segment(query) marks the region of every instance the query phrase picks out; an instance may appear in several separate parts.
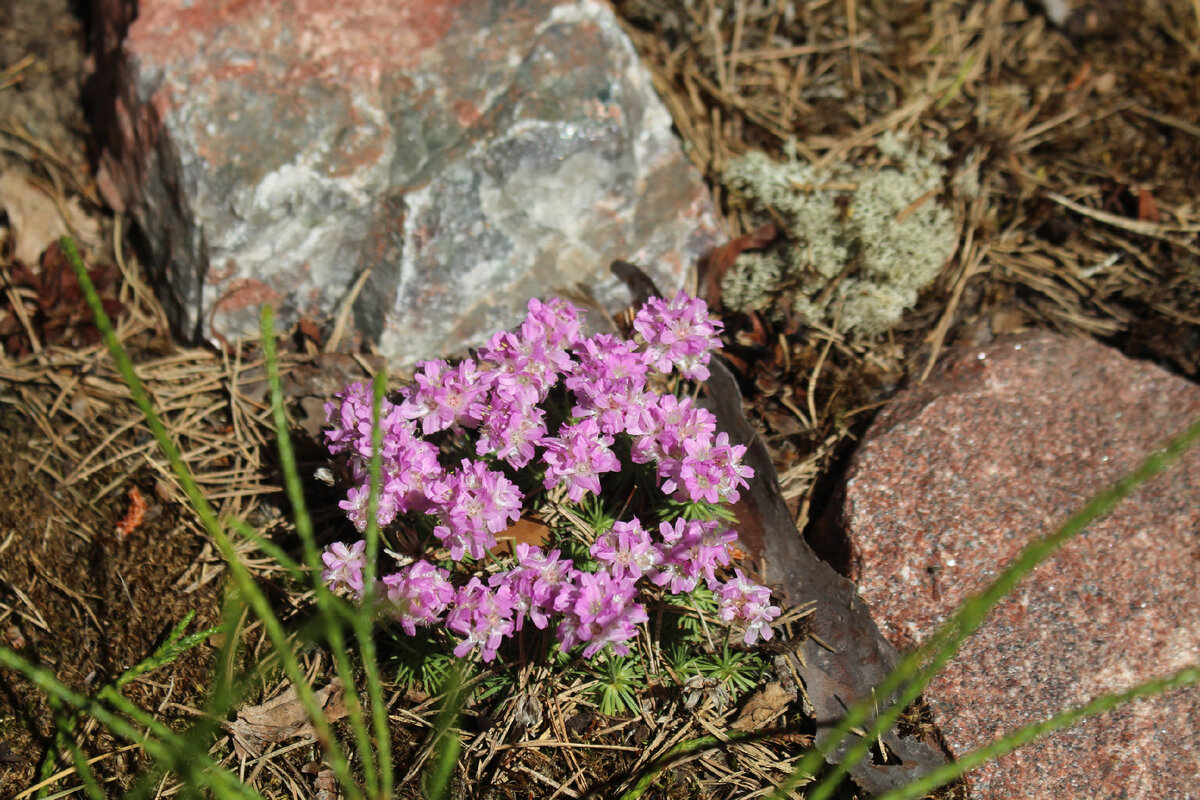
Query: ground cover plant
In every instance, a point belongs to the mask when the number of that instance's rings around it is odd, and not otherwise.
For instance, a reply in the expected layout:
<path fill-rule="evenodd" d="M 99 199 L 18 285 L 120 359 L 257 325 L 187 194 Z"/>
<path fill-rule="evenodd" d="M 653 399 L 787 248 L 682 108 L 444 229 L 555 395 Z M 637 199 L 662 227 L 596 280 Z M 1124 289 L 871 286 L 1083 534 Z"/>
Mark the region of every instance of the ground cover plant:
<path fill-rule="evenodd" d="M 484 663 L 494 661 L 507 640 L 518 638 L 525 626 L 553 634 L 564 654 L 581 645 L 583 660 L 627 655 L 651 608 L 707 606 L 726 624 L 736 623 L 743 646 L 772 638 L 771 623 L 780 613 L 766 588 L 751 581 L 730 559 L 738 537 L 722 504 L 736 502 L 754 471 L 740 461 L 745 448 L 716 431 L 716 416 L 693 401 L 689 379 L 704 379 L 719 325 L 709 319 L 704 303 L 680 292 L 672 301 L 652 297 L 633 318 L 634 339 L 581 334 L 581 311 L 566 300 L 532 301 L 520 330 L 498 332 L 474 359 L 423 361 L 398 402 L 380 400 L 380 487 L 372 505 L 372 390 L 363 382 L 350 385 L 325 407 L 331 425 L 325 437 L 353 484 L 342 506 L 358 530 L 395 527 L 392 557 L 404 565 L 369 586 L 377 551 L 368 540 L 333 544 L 324 553 L 323 579 L 369 605 L 382 593 L 406 634 L 441 625 L 464 638 L 452 648 L 458 658 L 476 651 Z M 530 513 L 571 522 L 546 529 L 543 543 L 509 542 L 510 559 L 497 558 L 497 536 Z M 601 705 L 603 713 L 636 708 L 616 690 Z M 677 652 L 699 651 L 699 640 L 684 638 L 674 643 Z M 685 622 L 675 612 L 658 627 L 673 630 Z M 728 647 L 728 631 L 718 637 Z"/>

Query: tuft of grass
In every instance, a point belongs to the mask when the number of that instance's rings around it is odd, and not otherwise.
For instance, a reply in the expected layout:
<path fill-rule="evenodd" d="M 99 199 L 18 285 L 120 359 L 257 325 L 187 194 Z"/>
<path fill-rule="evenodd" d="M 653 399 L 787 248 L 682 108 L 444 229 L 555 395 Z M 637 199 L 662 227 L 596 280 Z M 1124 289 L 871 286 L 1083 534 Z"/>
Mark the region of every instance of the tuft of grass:
<path fill-rule="evenodd" d="M 609 716 L 640 713 L 641 706 L 637 698 L 637 690 L 645 685 L 645 677 L 644 670 L 638 660 L 631 656 L 617 656 L 605 650 L 604 662 L 590 669 L 597 681 L 596 699 L 600 713 Z"/>
<path fill-rule="evenodd" d="M 263 310 L 264 346 L 278 446 L 288 498 L 294 510 L 296 527 L 304 549 L 304 565 L 297 563 L 270 542 L 254 534 L 244 522 L 236 519 L 228 526 L 277 559 L 292 577 L 312 587 L 317 610 L 315 627 L 330 648 L 338 677 L 342 679 L 357 757 L 361 760 L 363 788 L 356 781 L 347 755 L 322 712 L 297 658 L 299 638 L 287 632 L 237 554 L 230 536 L 179 455 L 117 337 L 72 240 L 65 237 L 61 242 L 115 363 L 186 496 L 229 567 L 233 590 L 220 630 L 225 640 L 218 660 L 212 716 L 224 719 L 234 700 L 258 674 L 232 675 L 242 603 L 261 623 L 274 649 L 272 657 L 291 681 L 315 729 L 324 756 L 348 799 L 391 797 L 394 788 L 387 721 L 382 698 L 382 683 L 373 643 L 370 604 L 360 611 L 334 596 L 319 578 L 321 564 L 287 429 L 273 335 L 272 312 Z M 238 777 L 206 755 L 207 747 L 194 740 L 211 733 L 203 723 L 188 734 L 177 734 L 120 696 L 117 684 L 104 688 L 92 699 L 69 690 L 44 669 L 32 665 L 10 650 L 0 648 L 0 664 L 23 673 L 63 706 L 94 717 L 121 738 L 141 744 L 161 769 L 178 772 L 189 792 L 207 791 L 219 797 L 256 796 Z M 152 657 L 125 675 L 126 682 L 166 662 L 215 631 L 184 637 L 185 619 Z M 344 628 L 348 625 L 357 636 L 372 720 L 369 727 L 358 694 Z M 378 503 L 380 431 L 377 418 L 384 380 L 376 379 L 372 503 Z M 94 777 L 71 744 L 88 792 L 99 789 Z M 378 529 L 374 530 L 373 546 L 378 549 Z"/>

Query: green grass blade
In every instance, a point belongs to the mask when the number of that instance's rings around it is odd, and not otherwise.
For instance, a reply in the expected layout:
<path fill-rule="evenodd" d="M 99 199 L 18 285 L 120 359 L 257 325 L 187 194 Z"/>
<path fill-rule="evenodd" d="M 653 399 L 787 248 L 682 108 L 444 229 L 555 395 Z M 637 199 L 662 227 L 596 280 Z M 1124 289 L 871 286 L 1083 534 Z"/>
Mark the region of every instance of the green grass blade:
<path fill-rule="evenodd" d="M 75 272 L 86 301 L 117 368 L 129 389 L 132 399 L 142 412 L 147 424 L 202 524 L 217 546 L 229 568 L 231 577 L 239 592 L 262 622 L 264 629 L 279 655 L 285 672 L 297 689 L 298 698 L 310 716 L 330 765 L 350 800 L 360 800 L 361 794 L 353 781 L 345 755 L 336 746 L 336 740 L 297 661 L 281 624 L 241 560 L 217 518 L 213 508 L 191 475 L 178 450 L 156 413 L 152 403 L 127 354 L 118 339 L 72 239 L 64 236 L 59 242 Z"/>
<path fill-rule="evenodd" d="M 197 613 L 193 609 L 175 626 L 155 652 L 138 664 L 122 673 L 113 684 L 119 690 L 133 681 L 163 666 L 168 665 L 188 650 L 200 644 L 219 631 L 218 627 L 208 628 L 185 636 L 184 632 Z"/>
<path fill-rule="evenodd" d="M 293 507 L 294 521 L 304 552 L 304 561 L 313 572 L 312 580 L 316 585 L 321 566 L 320 553 L 315 540 L 311 519 L 308 513 L 294 449 L 288 431 L 288 422 L 283 402 L 283 396 L 274 328 L 274 312 L 270 306 L 264 306 L 260 318 L 260 329 L 268 382 L 271 394 L 271 408 L 276 437 L 276 443 L 288 498 Z"/>
<path fill-rule="evenodd" d="M 223 602 L 220 629 L 221 638 L 216 657 L 212 697 L 208 705 L 209 710 L 215 715 L 233 707 L 239 699 L 235 690 L 236 663 L 241 633 L 244 627 L 245 605 L 237 595 L 235 587 L 230 587 L 226 592 Z"/>
<path fill-rule="evenodd" d="M 467 697 L 465 667 L 461 663 L 448 674 L 444 685 L 445 695 L 435 723 L 432 745 L 434 752 L 433 763 L 428 773 L 425 793 L 428 800 L 444 800 L 448 795 L 451 779 L 461 748 L 461 743 L 454 730 Z"/>
<path fill-rule="evenodd" d="M 985 590 L 966 601 L 960 610 L 922 646 L 904 658 L 893 672 L 876 688 L 875 697 L 885 698 L 904 687 L 895 701 L 868 726 L 873 710 L 872 698 L 866 698 L 856 703 L 834 729 L 823 747 L 812 751 L 801 760 L 794 775 L 771 796 L 779 800 L 798 784 L 798 773 L 814 774 L 824 759 L 854 728 L 868 727 L 867 735 L 856 741 L 843 758 L 808 795 L 808 800 L 823 800 L 831 794 L 850 767 L 864 757 L 880 732 L 889 729 L 907 706 L 919 696 L 932 678 L 954 655 L 968 636 L 978 628 L 994 606 L 1015 587 L 1020 580 L 1060 547 L 1097 519 L 1106 515 L 1139 486 L 1178 460 L 1186 450 L 1200 440 L 1200 422 L 1199 418 L 1191 426 L 1147 457 L 1140 465 L 1109 488 L 1096 495 L 1054 532 L 1031 541 L 1012 564 Z"/>
<path fill-rule="evenodd" d="M 247 612 L 245 605 L 237 595 L 236 588 L 231 586 L 228 590 L 222 608 L 221 624 L 218 629 L 223 638 L 218 649 L 211 694 L 207 705 L 208 713 L 200 717 L 181 735 L 184 741 L 181 749 L 187 752 L 207 750 L 230 709 L 241 703 L 252 693 L 260 689 L 264 675 L 263 662 L 256 664 L 254 670 L 236 677 L 235 661 L 237 656 L 241 633 Z M 127 800 L 139 800 L 159 794 L 164 773 L 173 769 L 169 763 L 157 762 L 139 776 L 137 782 L 125 796 Z M 186 797 L 204 798 L 190 783 L 180 786 Z"/>
<path fill-rule="evenodd" d="M 79 719 L 78 711 L 67 712 L 57 698 L 51 697 L 49 701 L 50 708 L 54 716 L 55 734 L 50 746 L 45 753 L 37 773 L 37 783 L 44 783 L 56 770 L 61 755 L 71 742 L 74 731 Z M 40 800 L 44 800 L 50 792 L 50 786 L 46 786 L 34 796 Z"/>
<path fill-rule="evenodd" d="M 368 795 L 381 798 L 383 790 L 354 678 L 336 599 L 321 579 L 321 561 L 305 499 L 285 413 L 274 330 L 274 313 L 270 306 L 264 306 L 260 318 L 262 341 L 270 390 L 277 445 L 288 498 L 292 505 L 297 532 L 301 539 L 318 609 L 318 624 L 329 643 L 336 671 L 342 683 L 349 720 L 363 765 Z M 364 630 L 369 638 L 372 626 L 369 617 L 363 625 L 362 617 L 369 611 L 351 615 L 351 624 L 360 642 Z M 364 585 L 370 585 L 370 575 L 364 575 Z M 378 431 L 377 418 L 372 426 Z M 372 498 L 376 498 L 373 485 Z"/>
<path fill-rule="evenodd" d="M 75 769 L 83 783 L 83 787 L 90 800 L 105 800 L 105 794 L 86 757 L 75 742 L 71 741 L 69 745 Z"/>
<path fill-rule="evenodd" d="M 387 380 L 385 371 L 381 371 L 373 379 L 372 426 L 372 457 L 370 463 L 370 484 L 366 536 L 364 580 L 364 592 L 361 612 L 354 617 L 354 628 L 366 677 L 374 731 L 375 746 L 379 762 L 379 780 L 385 797 L 391 795 L 393 779 L 388 721 L 383 699 L 383 692 L 374 637 L 374 615 L 377 587 L 374 574 L 380 547 L 381 534 L 378 519 L 379 499 L 382 487 L 382 430 L 380 416 Z"/>
<path fill-rule="evenodd" d="M 75 692 L 59 682 L 50 670 L 31 664 L 9 649 L 0 647 L 0 666 L 20 673 L 60 703 L 96 718 L 114 734 L 131 742 L 137 743 L 157 762 L 169 764 L 172 768 L 192 774 L 199 783 L 236 789 L 235 795 L 253 800 L 257 797 L 235 777 L 209 757 L 204 750 L 196 751 L 187 749 L 181 738 L 167 727 L 154 720 L 109 687 L 115 704 L 121 712 L 144 717 L 149 723 L 147 727 L 153 735 L 147 736 L 132 723 L 100 701 Z"/>
<path fill-rule="evenodd" d="M 179 655 L 204 641 L 218 630 L 213 628 L 200 631 L 185 637 L 184 632 L 195 616 L 195 610 L 188 612 L 183 619 L 170 631 L 162 644 L 149 656 L 138 664 L 122 673 L 112 685 L 118 691 L 131 682 L 175 660 Z M 73 754 L 79 751 L 72 738 L 79 719 L 79 712 L 75 710 L 69 714 L 55 714 L 56 731 L 53 743 L 46 753 L 38 773 L 39 782 L 45 781 L 53 773 L 60 753 L 69 748 Z M 36 795 L 40 798 L 45 798 L 49 791 L 48 786 Z M 51 708 L 61 707 L 60 701 L 52 697 Z M 91 791 L 85 775 L 80 776 L 85 779 L 85 788 Z"/>
<path fill-rule="evenodd" d="M 262 552 L 273 559 L 276 563 L 284 568 L 290 578 L 303 585 L 308 581 L 308 574 L 303 566 L 290 557 L 284 550 L 272 541 L 261 535 L 242 520 L 237 518 L 231 518 L 228 522 L 229 526 L 243 538 L 251 542 Z"/>
<path fill-rule="evenodd" d="M 1123 692 L 1101 696 L 1080 707 L 1063 712 L 1048 719 L 1016 730 L 989 744 L 964 755 L 956 761 L 939 768 L 922 778 L 880 796 L 875 800 L 910 800 L 922 797 L 965 773 L 1036 739 L 1048 733 L 1073 726 L 1087 717 L 1110 710 L 1124 703 L 1190 685 L 1200 679 L 1200 666 L 1190 666 L 1170 676 L 1145 682 Z"/>

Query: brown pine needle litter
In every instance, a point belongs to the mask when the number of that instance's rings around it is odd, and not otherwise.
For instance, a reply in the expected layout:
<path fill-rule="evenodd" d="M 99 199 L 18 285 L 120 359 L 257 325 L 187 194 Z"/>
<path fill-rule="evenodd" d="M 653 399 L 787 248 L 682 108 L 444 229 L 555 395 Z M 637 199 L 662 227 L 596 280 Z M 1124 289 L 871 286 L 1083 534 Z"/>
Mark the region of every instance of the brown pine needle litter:
<path fill-rule="evenodd" d="M 616 4 L 697 166 L 713 184 L 734 238 L 780 219 L 763 218 L 721 183 L 730 160 L 757 148 L 780 160 L 788 148 L 814 166 L 874 163 L 874 146 L 885 133 L 949 144 L 946 189 L 939 198 L 919 198 L 949 205 L 960 228 L 959 246 L 917 306 L 884 337 L 857 341 L 788 319 L 727 319 L 740 346 L 731 350 L 758 391 L 748 399 L 777 458 L 783 487 L 804 527 L 828 469 L 870 418 L 869 411 L 902 381 L 926 377 L 945 345 L 976 344 L 1033 326 L 1104 338 L 1135 356 L 1150 357 L 1189 377 L 1200 378 L 1200 203 L 1194 185 L 1200 170 L 1200 87 L 1194 79 L 1200 23 L 1188 1 L 1127 9 L 1116 30 L 1074 39 L 1053 27 L 1031 4 L 998 0 L 910 5 L 876 2 L 692 2 L 688 0 L 625 0 Z M 1157 219 L 1139 219 L 1139 198 L 1145 196 L 1157 210 Z"/>
<path fill-rule="evenodd" d="M 948 0 L 916 5 L 863 0 L 794 3 L 771 0 L 625 0 L 615 4 L 677 126 L 691 160 L 709 181 L 735 238 L 780 220 L 762 217 L 721 182 L 730 162 L 756 148 L 824 169 L 845 164 L 872 170 L 884 162 L 875 145 L 888 134 L 947 144 L 945 191 L 913 201 L 909 216 L 936 202 L 952 211 L 958 240 L 939 277 L 897 326 L 869 339 L 845 334 L 835 324 L 764 313 L 728 313 L 726 355 L 744 377 L 749 415 L 773 452 L 784 492 L 801 528 L 826 513 L 840 462 L 877 409 L 902 382 L 923 379 L 946 346 L 976 344 L 1034 326 L 1095 337 L 1200 379 L 1200 110 L 1199 64 L 1200 12 L 1191 0 L 1129 8 L 1117 31 L 1069 37 L 1024 2 Z M 225 568 L 190 513 L 107 354 L 97 345 L 69 349 L 43 341 L 29 290 L 14 283 L 11 249 L 0 239 L 0 295 L 26 342 L 25 355 L 0 357 L 0 642 L 36 655 L 74 689 L 95 689 L 149 652 L 165 630 L 194 607 L 199 625 L 213 625 L 219 613 Z M 118 332 L 185 459 L 224 518 L 239 517 L 287 547 L 293 540 L 274 455 L 263 364 L 253 341 L 230 353 L 175 345 L 137 259 L 125 247 L 125 221 L 104 217 L 90 175 L 14 121 L 0 126 L 0 150 L 54 186 L 58 206 L 75 197 L 104 225 L 104 238 L 84 249 L 89 265 L 113 264 L 120 273 Z M 532 667 L 522 675 L 523 697 L 498 709 L 468 709 L 462 721 L 461 797 L 616 797 L 644 769 L 685 741 L 727 736 L 742 711 L 699 693 L 694 710 L 607 719 L 590 705 L 587 682 L 550 686 L 548 671 Z M 795 726 L 739 745 L 699 750 L 674 761 L 645 797 L 762 797 L 807 742 Z M 238 743 L 228 731 L 213 742 L 212 753 L 268 797 L 332 796 L 315 741 Z M 44 698 L 6 675 L 0 701 L 0 797 L 32 786 L 52 717 Z M 317 351 L 310 338 L 282 354 L 296 434 L 315 434 L 327 387 L 365 375 L 373 362 Z M 181 726 L 202 712 L 214 648 L 204 646 L 128 687 L 127 696 L 160 718 Z M 398 763 L 412 770 L 400 796 L 414 797 L 439 699 L 395 689 L 388 706 Z M 75 737 L 113 794 L 129 788 L 147 759 L 90 723 Z M 303 613 L 309 602 L 265 556 L 246 543 L 241 553 L 285 618 Z M 337 492 L 311 484 L 319 533 L 338 538 Z M 20 59 L 0 67 L 0 92 L 11 90 L 38 66 Z M 314 686 L 329 683 L 328 658 L 317 648 L 303 655 Z M 266 653 L 256 625 L 246 627 L 246 663 Z M 59 791 L 79 784 L 66 758 L 56 765 Z M 306 476 L 322 463 L 313 438 L 301 453 Z M 284 692 L 278 682 L 247 701 L 258 706 Z M 135 491 L 146 503 L 136 526 L 128 516 Z M 795 189 L 852 193 L 853 183 Z M 167 776 L 157 794 L 170 797 L 182 788 Z"/>

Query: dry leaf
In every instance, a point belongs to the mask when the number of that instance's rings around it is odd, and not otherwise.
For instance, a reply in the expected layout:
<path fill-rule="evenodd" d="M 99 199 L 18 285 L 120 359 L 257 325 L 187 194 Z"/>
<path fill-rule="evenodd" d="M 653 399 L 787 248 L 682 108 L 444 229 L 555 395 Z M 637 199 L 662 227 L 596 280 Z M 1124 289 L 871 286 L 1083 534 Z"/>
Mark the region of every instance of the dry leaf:
<path fill-rule="evenodd" d="M 1145 222 L 1156 223 L 1160 222 L 1160 216 L 1157 205 L 1151 191 L 1144 189 L 1137 189 L 1138 201 L 1138 220 Z"/>
<path fill-rule="evenodd" d="M 654 281 L 639 266 L 619 259 L 612 262 L 610 269 L 612 273 L 624 282 L 629 289 L 633 298 L 633 304 L 638 308 L 652 298 L 663 296 Z"/>
<path fill-rule="evenodd" d="M 785 708 L 795 698 L 793 694 L 784 689 L 781 683 L 773 682 L 766 685 L 748 699 L 732 726 L 733 729 L 744 732 L 755 731 L 765 726 Z"/>
<path fill-rule="evenodd" d="M 315 736 L 315 730 L 294 686 L 290 686 L 282 694 L 260 705 L 244 707 L 237 712 L 237 719 L 226 726 L 230 732 L 252 741 L 279 743 L 295 738 Z M 314 694 L 328 722 L 334 723 L 347 715 L 340 682 L 336 680 Z"/>
<path fill-rule="evenodd" d="M 494 555 L 501 556 L 514 553 L 517 544 L 522 543 L 535 546 L 542 546 L 548 538 L 550 533 L 550 528 L 543 523 L 526 518 L 522 518 L 496 536 L 497 544 L 490 550 Z"/>
<path fill-rule="evenodd" d="M 326 768 L 319 772 L 314 782 L 314 788 L 317 790 L 315 796 L 316 800 L 336 800 L 339 796 L 339 787 L 334 772 L 330 769 Z"/>
<path fill-rule="evenodd" d="M 100 232 L 98 223 L 86 215 L 75 198 L 68 199 L 63 206 L 70 220 L 64 220 L 58 205 L 52 197 L 21 171 L 9 170 L 0 175 L 0 208 L 5 212 L 16 243 L 15 258 L 26 264 L 36 264 L 48 246 L 66 234 L 75 235 L 86 244 L 94 244 L 99 240 Z"/>
<path fill-rule="evenodd" d="M 708 386 L 720 427 L 730 433 L 731 440 L 750 446 L 743 459 L 757 473 L 736 507 L 741 540 L 769 566 L 765 579 L 780 586 L 785 601 L 792 605 L 817 604 L 817 613 L 812 616 L 812 636 L 801 640 L 796 669 L 814 706 L 818 743 L 826 745 L 836 722 L 844 715 L 847 702 L 866 696 L 899 662 L 899 654 L 881 633 L 851 583 L 814 554 L 794 525 L 795 514 L 786 507 L 771 456 L 745 417 L 742 400 L 735 377 L 719 359 L 711 361 Z M 913 776 L 946 764 L 946 757 L 936 744 L 916 737 L 902 739 L 894 729 L 883 736 L 886 747 L 900 757 L 899 765 L 860 763 L 851 769 L 851 776 L 865 789 L 877 794 L 910 782 Z M 830 749 L 828 758 L 835 764 L 851 746 L 851 740 L 844 740 Z"/>
<path fill-rule="evenodd" d="M 20 356 L 31 351 L 30 331 L 43 344 L 79 348 L 99 342 L 101 336 L 71 265 L 58 242 L 52 242 L 45 250 L 38 269 L 32 269 L 20 261 L 13 262 L 8 279 L 14 287 L 23 290 L 0 298 L 0 341 L 10 354 Z M 112 264 L 100 264 L 88 268 L 88 274 L 111 320 L 124 312 L 124 308 L 117 298 L 120 273 Z M 13 301 L 22 304 L 23 314 L 12 306 Z"/>

